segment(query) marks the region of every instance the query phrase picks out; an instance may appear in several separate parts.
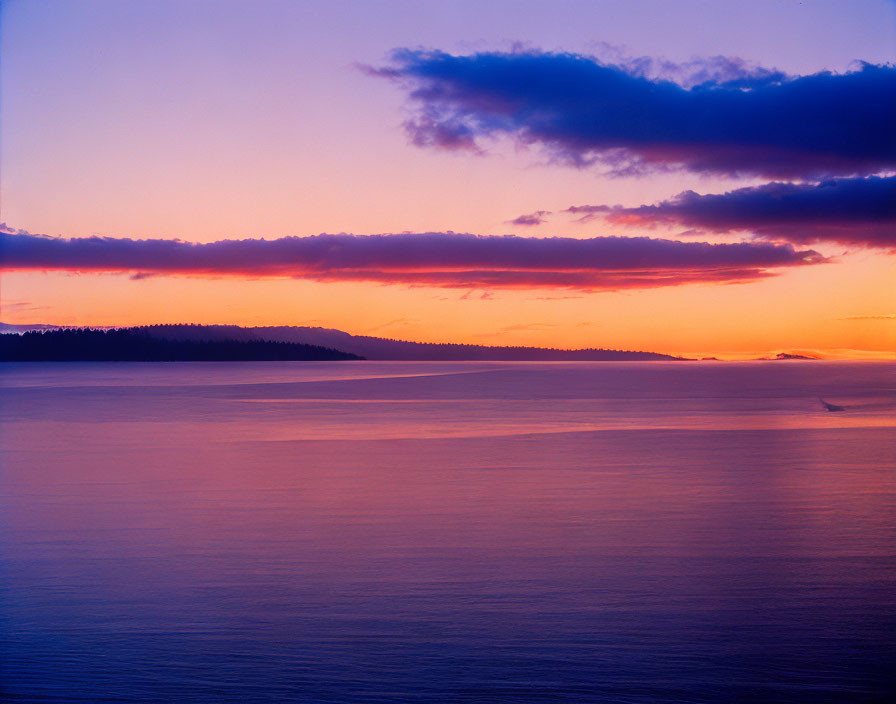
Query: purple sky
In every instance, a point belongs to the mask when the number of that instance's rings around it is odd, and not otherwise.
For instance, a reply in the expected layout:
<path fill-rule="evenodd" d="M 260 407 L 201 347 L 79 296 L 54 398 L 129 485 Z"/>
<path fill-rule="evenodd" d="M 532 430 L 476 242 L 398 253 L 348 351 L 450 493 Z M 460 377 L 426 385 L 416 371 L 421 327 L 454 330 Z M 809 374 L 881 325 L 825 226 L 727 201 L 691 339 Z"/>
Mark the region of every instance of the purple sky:
<path fill-rule="evenodd" d="M 35 309 L 53 322 L 302 322 L 308 310 L 326 307 L 324 324 L 355 330 L 401 318 L 420 321 L 396 333 L 419 339 L 486 340 L 492 330 L 536 330 L 547 319 L 553 327 L 543 340 L 508 333 L 494 341 L 653 348 L 668 351 L 757 348 L 775 340 L 804 347 L 890 349 L 895 343 L 885 316 L 893 313 L 893 213 L 886 206 L 894 164 L 888 127 L 896 41 L 896 2 L 593 2 L 277 2 L 81 0 L 9 0 L 0 7 L 0 195 L 7 228 L 55 237 L 62 261 L 83 245 L 68 238 L 98 237 L 94 264 L 78 270 L 110 273 L 78 274 L 37 258 L 3 275 L 0 317 L 21 319 Z M 226 242 L 269 258 L 277 242 L 294 247 L 319 233 L 418 233 L 430 254 L 412 263 L 373 257 L 350 268 L 326 265 L 298 283 L 238 280 L 227 266 L 228 290 L 207 279 L 162 276 L 149 262 L 158 241 L 181 254 L 213 251 L 189 245 Z M 530 237 L 553 253 L 564 239 L 611 243 L 614 237 L 634 237 L 645 265 L 613 268 L 613 258 L 569 269 L 502 264 L 514 240 L 457 240 L 469 260 L 461 273 L 446 270 L 433 239 L 449 232 Z M 730 257 L 716 266 L 701 260 L 683 267 L 651 260 L 660 240 L 680 241 L 684 252 L 722 243 Z M 739 261 L 776 243 L 791 243 L 790 252 L 818 250 L 823 266 L 793 266 L 803 259 Z M 537 293 L 486 295 L 490 290 L 558 288 L 602 292 L 566 299 Z M 126 267 L 104 265 L 115 242 L 138 258 Z M 40 251 L 50 240 L 12 246 L 6 252 Z M 355 253 L 369 240 L 335 234 Z M 866 320 L 848 328 L 830 329 L 830 320 Z M 840 290 L 833 310 L 818 294 Z M 482 242 L 498 242 L 496 253 L 485 253 Z M 469 287 L 452 297 L 445 287 Z"/>

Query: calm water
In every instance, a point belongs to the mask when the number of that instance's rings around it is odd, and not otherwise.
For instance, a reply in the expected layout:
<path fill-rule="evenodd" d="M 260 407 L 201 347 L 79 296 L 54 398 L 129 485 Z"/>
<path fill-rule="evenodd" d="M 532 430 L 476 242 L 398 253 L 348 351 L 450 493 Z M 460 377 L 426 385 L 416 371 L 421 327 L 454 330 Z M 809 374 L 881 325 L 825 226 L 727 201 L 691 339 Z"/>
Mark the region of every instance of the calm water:
<path fill-rule="evenodd" d="M 347 363 L 0 365 L 0 695 L 21 702 L 883 702 L 893 691 L 896 617 L 896 364 L 831 362 L 470 364 Z M 824 412 L 817 397 L 847 407 L 843 413 Z"/>

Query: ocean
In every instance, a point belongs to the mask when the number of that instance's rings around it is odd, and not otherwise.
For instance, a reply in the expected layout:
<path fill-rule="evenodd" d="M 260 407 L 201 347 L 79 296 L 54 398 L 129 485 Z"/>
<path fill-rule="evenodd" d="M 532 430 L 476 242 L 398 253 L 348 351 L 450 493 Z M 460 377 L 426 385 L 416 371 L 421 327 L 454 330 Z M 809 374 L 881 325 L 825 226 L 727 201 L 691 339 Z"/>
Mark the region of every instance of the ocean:
<path fill-rule="evenodd" d="M 480 702 L 875 702 L 894 696 L 896 620 L 896 364 L 884 362 L 778 361 L 771 362 L 421 363 L 383 362 L 0 364 L 0 696 L 13 702 L 313 702 L 329 703 Z M 829 413 L 819 399 L 846 409 Z"/>

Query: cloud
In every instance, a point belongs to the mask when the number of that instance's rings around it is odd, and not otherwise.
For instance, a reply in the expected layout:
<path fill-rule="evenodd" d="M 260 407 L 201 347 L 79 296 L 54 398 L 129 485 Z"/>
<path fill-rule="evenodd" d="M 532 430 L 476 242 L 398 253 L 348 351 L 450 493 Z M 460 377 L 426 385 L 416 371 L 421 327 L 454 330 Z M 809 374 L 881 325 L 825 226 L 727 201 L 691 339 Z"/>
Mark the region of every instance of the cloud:
<path fill-rule="evenodd" d="M 30 234 L 27 230 L 9 227 L 5 222 L 0 222 L 0 233 L 5 234 L 11 234 L 26 235 Z"/>
<path fill-rule="evenodd" d="M 759 237 L 801 243 L 824 241 L 880 247 L 896 247 L 896 176 L 873 177 L 833 179 L 816 184 L 774 182 L 760 186 L 741 188 L 722 194 L 701 195 L 692 191 L 686 191 L 669 200 L 654 204 L 630 208 L 601 205 L 572 206 L 567 211 L 581 216 L 579 221 L 587 221 L 599 216 L 619 226 L 652 227 L 658 224 L 683 226 L 714 232 L 748 231 Z"/>
<path fill-rule="evenodd" d="M 361 331 L 365 334 L 371 333 L 389 327 L 400 326 L 405 326 L 417 321 L 415 319 L 407 318 L 398 318 L 374 326 Z"/>
<path fill-rule="evenodd" d="M 440 119 L 435 115 L 424 111 L 420 116 L 405 123 L 405 128 L 412 143 L 418 147 L 434 147 L 449 150 L 464 150 L 478 154 L 483 152 L 475 142 L 475 136 L 472 130 L 461 122 L 456 120 Z"/>
<path fill-rule="evenodd" d="M 199 244 L 177 240 L 95 237 L 70 239 L 35 235 L 0 234 L 0 265 L 7 270 L 62 270 L 80 272 L 116 272 L 165 275 L 301 278 L 325 282 L 360 281 L 447 288 L 481 289 L 502 288 L 553 288 L 595 290 L 659 287 L 693 283 L 725 283 L 746 281 L 772 275 L 775 269 L 820 263 L 826 260 L 813 250 L 797 250 L 793 246 L 759 242 L 716 244 L 635 237 L 599 237 L 590 239 L 481 236 L 446 232 L 367 235 L 331 234 L 270 240 L 258 239 L 230 240 Z"/>
<path fill-rule="evenodd" d="M 842 318 L 838 318 L 837 320 L 847 321 L 858 320 L 896 320 L 896 314 L 884 314 L 880 315 L 865 315 L 849 316 Z"/>
<path fill-rule="evenodd" d="M 506 222 L 509 224 L 521 226 L 535 226 L 543 224 L 546 220 L 546 216 L 550 215 L 551 211 L 540 210 L 530 213 L 521 215 L 512 220 Z"/>
<path fill-rule="evenodd" d="M 566 300 L 584 298 L 580 295 L 556 295 L 554 296 L 539 296 L 527 300 L 553 301 L 551 300 Z"/>
<path fill-rule="evenodd" d="M 896 66 L 863 64 L 859 69 L 842 75 L 828 72 L 792 77 L 775 70 L 752 67 L 737 59 L 722 56 L 705 63 L 702 76 L 695 65 L 675 69 L 640 59 L 611 65 L 580 54 L 527 51 L 454 55 L 439 51 L 401 49 L 393 52 L 391 66 L 367 72 L 397 82 L 405 88 L 418 114 L 404 125 L 414 145 L 480 151 L 483 139 L 508 134 L 523 143 L 543 146 L 554 159 L 577 166 L 607 163 L 616 174 L 629 174 L 658 169 L 681 168 L 696 172 L 804 178 L 871 174 L 896 166 Z M 677 74 L 680 80 L 689 74 L 684 84 L 660 76 Z"/>
<path fill-rule="evenodd" d="M 615 207 L 604 204 L 599 205 L 591 205 L 571 206 L 564 211 L 575 215 L 579 215 L 578 221 L 583 223 L 592 221 L 602 214 L 612 212 Z M 617 209 L 622 206 L 616 206 Z"/>
<path fill-rule="evenodd" d="M 693 88 L 698 86 L 723 85 L 730 87 L 750 88 L 784 81 L 793 77 L 777 69 L 770 69 L 753 64 L 741 58 L 721 55 L 706 57 L 697 57 L 685 62 L 673 62 L 666 59 L 646 56 L 632 57 L 626 54 L 621 48 L 605 42 L 596 42 L 599 63 L 616 65 L 630 75 L 655 80 L 673 81 L 686 88 Z"/>
<path fill-rule="evenodd" d="M 557 327 L 557 325 L 552 323 L 547 323 L 536 322 L 532 323 L 517 324 L 505 326 L 500 328 L 500 332 L 531 331 L 539 331 L 551 329 Z"/>
<path fill-rule="evenodd" d="M 6 302 L 0 301 L 0 309 L 10 312 L 18 312 L 33 311 L 47 309 L 47 306 L 33 304 L 29 301 L 20 301 Z"/>

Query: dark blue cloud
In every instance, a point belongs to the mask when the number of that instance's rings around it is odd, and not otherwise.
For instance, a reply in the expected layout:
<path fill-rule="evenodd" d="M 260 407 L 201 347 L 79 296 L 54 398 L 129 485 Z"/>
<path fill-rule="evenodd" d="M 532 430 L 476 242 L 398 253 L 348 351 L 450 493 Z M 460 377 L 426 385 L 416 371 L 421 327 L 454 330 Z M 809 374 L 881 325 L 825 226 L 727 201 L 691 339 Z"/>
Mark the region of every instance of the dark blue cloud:
<path fill-rule="evenodd" d="M 121 272 L 154 275 L 289 277 L 326 281 L 361 281 L 454 288 L 562 288 L 592 290 L 659 287 L 702 282 L 738 282 L 772 275 L 776 269 L 820 263 L 825 260 L 813 250 L 797 250 L 793 246 L 759 242 L 714 244 L 634 237 L 598 237 L 593 239 L 501 237 L 437 232 L 433 233 L 372 235 L 328 234 L 306 237 L 286 237 L 274 240 L 246 239 L 197 244 L 174 240 L 140 240 L 99 237 L 65 239 L 38 235 L 0 233 L 0 267 L 6 270 L 63 270 L 81 272 Z"/>
<path fill-rule="evenodd" d="M 442 52 L 404 49 L 394 52 L 392 66 L 371 72 L 403 84 L 419 113 L 405 125 L 415 144 L 477 150 L 482 138 L 509 134 L 524 143 L 542 145 L 552 156 L 578 166 L 601 162 L 610 164 L 617 173 L 635 172 L 656 168 L 682 168 L 697 172 L 807 178 L 869 174 L 896 167 L 896 67 L 864 64 L 857 70 L 843 75 L 826 72 L 791 78 L 777 71 L 741 68 L 734 59 L 724 70 L 709 71 L 707 80 L 688 86 L 648 75 L 630 65 L 608 65 L 583 55 L 534 52 L 490 53 L 456 56 Z"/>
<path fill-rule="evenodd" d="M 672 199 L 655 204 L 629 208 L 603 205 L 573 206 L 567 211 L 580 215 L 584 221 L 600 216 L 616 224 L 641 227 L 659 224 L 675 225 L 716 232 L 747 231 L 764 238 L 801 243 L 824 241 L 892 248 L 896 246 L 896 176 L 873 177 L 833 179 L 816 184 L 771 183 L 760 186 L 737 189 L 723 194 L 699 194 L 692 191 L 683 192 Z"/>

